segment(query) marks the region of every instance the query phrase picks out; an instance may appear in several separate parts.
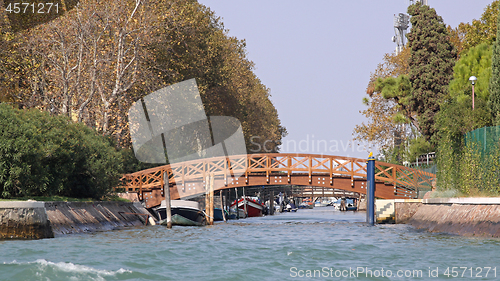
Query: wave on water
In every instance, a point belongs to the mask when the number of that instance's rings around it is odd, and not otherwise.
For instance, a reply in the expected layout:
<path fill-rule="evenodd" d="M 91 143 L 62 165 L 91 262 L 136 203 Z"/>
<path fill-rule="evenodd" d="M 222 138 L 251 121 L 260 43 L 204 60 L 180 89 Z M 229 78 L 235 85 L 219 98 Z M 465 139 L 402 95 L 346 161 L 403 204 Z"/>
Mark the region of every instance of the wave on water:
<path fill-rule="evenodd" d="M 30 277 L 38 279 L 49 280 L 105 280 L 110 277 L 112 278 L 122 274 L 127 274 L 132 273 L 132 271 L 121 268 L 115 271 L 110 270 L 98 269 L 88 266 L 75 264 L 68 262 L 53 262 L 43 259 L 39 259 L 33 262 L 18 262 L 15 260 L 9 263 L 5 262 L 2 264 L 18 267 L 17 273 L 13 277 L 17 277 L 16 279 L 23 277 L 29 278 L 23 280 L 30 280 Z"/>

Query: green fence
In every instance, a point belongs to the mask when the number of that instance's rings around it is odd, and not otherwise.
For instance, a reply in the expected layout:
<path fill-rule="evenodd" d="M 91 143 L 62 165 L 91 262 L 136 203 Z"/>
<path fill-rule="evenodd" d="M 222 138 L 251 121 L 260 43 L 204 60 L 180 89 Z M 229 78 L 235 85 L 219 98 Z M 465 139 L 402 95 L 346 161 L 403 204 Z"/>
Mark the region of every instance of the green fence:
<path fill-rule="evenodd" d="M 485 127 L 474 130 L 465 134 L 465 145 L 455 163 L 457 171 L 458 180 L 457 183 L 461 191 L 465 194 L 473 194 L 474 190 L 498 195 L 500 191 L 500 125 L 493 127 Z"/>
<path fill-rule="evenodd" d="M 495 126 L 493 127 L 486 127 L 480 128 L 470 132 L 466 133 L 465 137 L 465 141 L 466 145 L 473 146 L 480 150 L 483 157 L 496 153 L 498 151 L 500 142 L 500 126 Z"/>
<path fill-rule="evenodd" d="M 413 169 L 417 169 L 422 171 L 434 174 L 438 173 L 437 172 L 437 166 L 434 162 L 433 164 L 427 165 L 410 165 L 409 167 Z"/>

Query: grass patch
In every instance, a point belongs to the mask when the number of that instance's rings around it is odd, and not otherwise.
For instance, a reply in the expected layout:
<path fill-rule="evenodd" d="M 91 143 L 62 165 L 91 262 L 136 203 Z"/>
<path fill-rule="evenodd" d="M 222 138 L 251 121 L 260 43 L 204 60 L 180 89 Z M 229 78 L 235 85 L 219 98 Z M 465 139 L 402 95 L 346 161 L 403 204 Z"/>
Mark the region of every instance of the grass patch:
<path fill-rule="evenodd" d="M 30 200 L 39 201 L 54 201 L 73 202 L 83 202 L 96 201 L 90 198 L 74 198 L 62 196 L 31 196 L 29 197 L 19 197 L 7 199 L 0 199 L 2 201 L 26 201 Z"/>
<path fill-rule="evenodd" d="M 110 195 L 108 195 L 104 197 L 102 201 L 109 201 L 126 202 L 131 202 L 130 200 L 123 198 L 120 197 L 114 194 Z"/>
<path fill-rule="evenodd" d="M 476 188 L 475 188 L 467 195 L 455 189 L 439 190 L 439 189 L 431 193 L 431 198 L 448 198 L 467 197 L 499 197 L 499 194 L 498 194 L 484 190 L 480 190 Z"/>
<path fill-rule="evenodd" d="M 91 198 L 76 198 L 61 196 L 42 196 L 22 197 L 6 199 L 1 199 L 0 197 L 0 201 L 26 201 L 30 200 L 39 201 L 49 202 L 53 201 L 72 202 L 82 202 L 105 201 L 111 201 L 126 202 L 130 202 L 130 200 L 124 199 L 116 195 L 108 195 L 99 200 L 95 200 Z"/>

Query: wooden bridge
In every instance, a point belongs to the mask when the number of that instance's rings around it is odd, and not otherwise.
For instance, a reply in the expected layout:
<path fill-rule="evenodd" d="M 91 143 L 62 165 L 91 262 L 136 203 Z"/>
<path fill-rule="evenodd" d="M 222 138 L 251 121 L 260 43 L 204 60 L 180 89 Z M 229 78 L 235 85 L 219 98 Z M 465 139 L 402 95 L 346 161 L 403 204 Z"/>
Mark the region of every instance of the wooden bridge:
<path fill-rule="evenodd" d="M 206 176 L 213 175 L 215 191 L 239 187 L 287 185 L 307 186 L 337 189 L 362 194 L 366 194 L 367 185 L 366 180 L 366 159 L 346 157 L 308 154 L 288 154 L 276 153 L 274 154 L 253 154 L 201 159 L 153 168 L 125 175 L 122 179 L 123 183 L 122 188 L 129 192 L 134 191 L 138 193 L 139 200 L 144 200 L 147 208 L 159 205 L 163 197 L 163 192 L 167 182 L 170 189 L 171 199 L 189 198 L 206 193 Z M 434 174 L 402 166 L 376 161 L 375 163 L 376 197 L 385 199 L 406 198 L 417 198 L 419 189 L 429 190 L 435 178 Z"/>

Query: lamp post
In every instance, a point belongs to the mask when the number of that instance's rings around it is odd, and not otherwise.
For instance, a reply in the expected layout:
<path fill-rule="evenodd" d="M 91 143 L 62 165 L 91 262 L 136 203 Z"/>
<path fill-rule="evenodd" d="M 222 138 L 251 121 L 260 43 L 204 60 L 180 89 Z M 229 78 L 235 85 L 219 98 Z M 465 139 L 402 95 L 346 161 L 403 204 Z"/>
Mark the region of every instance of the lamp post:
<path fill-rule="evenodd" d="M 474 87 L 475 83 L 477 80 L 478 79 L 474 76 L 471 76 L 469 79 L 470 83 L 471 81 L 472 87 L 472 107 L 474 111 Z"/>

